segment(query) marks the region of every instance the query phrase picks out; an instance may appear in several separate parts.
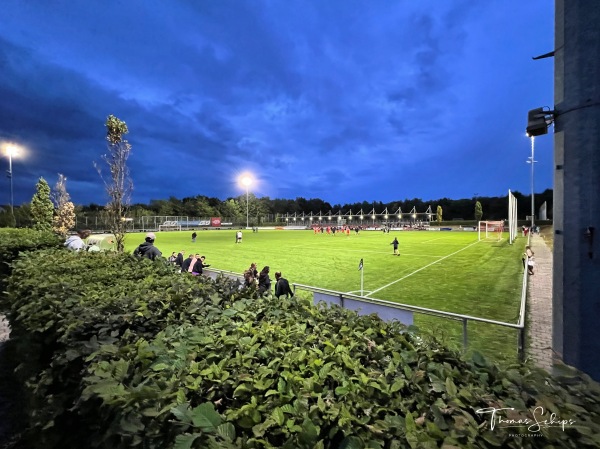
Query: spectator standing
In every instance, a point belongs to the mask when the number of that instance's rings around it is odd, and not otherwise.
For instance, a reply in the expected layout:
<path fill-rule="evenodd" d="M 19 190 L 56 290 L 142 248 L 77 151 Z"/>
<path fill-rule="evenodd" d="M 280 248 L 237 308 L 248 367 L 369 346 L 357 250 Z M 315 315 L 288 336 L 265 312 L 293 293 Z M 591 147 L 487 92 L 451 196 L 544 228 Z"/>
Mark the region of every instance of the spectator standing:
<path fill-rule="evenodd" d="M 256 285 L 256 281 L 258 277 L 257 263 L 251 263 L 250 267 L 246 270 L 244 272 L 244 287 L 249 287 L 253 285 Z"/>
<path fill-rule="evenodd" d="M 293 291 L 291 289 L 288 281 L 284 278 L 282 276 L 281 272 L 276 272 L 275 275 L 276 282 L 275 289 L 275 296 L 279 299 L 283 294 L 287 298 L 294 295 Z"/>
<path fill-rule="evenodd" d="M 400 255 L 398 251 L 399 242 L 398 242 L 397 238 L 393 238 L 395 239 L 389 244 L 393 245 L 393 255 L 397 255 L 398 256 Z"/>
<path fill-rule="evenodd" d="M 524 256 L 526 259 L 528 272 L 529 276 L 534 274 L 534 268 L 535 264 L 534 253 L 530 247 L 531 246 L 526 246 L 526 250 L 525 251 Z"/>
<path fill-rule="evenodd" d="M 199 257 L 201 258 L 197 258 L 195 264 L 193 265 L 192 274 L 197 276 L 198 275 L 202 275 L 203 273 L 203 269 L 207 267 L 210 267 L 210 264 L 204 264 L 206 257 L 204 256 Z"/>
<path fill-rule="evenodd" d="M 86 230 L 77 230 L 75 235 L 70 236 L 65 240 L 64 246 L 68 249 L 72 251 L 78 251 L 85 250 L 87 247 L 86 242 L 85 244 L 84 239 L 88 238 L 92 231 Z"/>
<path fill-rule="evenodd" d="M 175 265 L 180 267 L 181 268 L 183 264 L 184 260 L 184 250 L 181 250 L 177 255 L 175 262 Z"/>
<path fill-rule="evenodd" d="M 250 271 L 255 278 L 258 278 L 259 274 L 258 270 L 257 269 L 257 263 L 251 263 L 250 267 L 249 267 L 248 271 Z"/>
<path fill-rule="evenodd" d="M 182 264 L 182 268 L 181 271 L 184 272 L 191 272 L 195 263 L 195 259 L 193 254 L 189 254 L 188 258 L 185 259 Z"/>
<path fill-rule="evenodd" d="M 271 281 L 269 276 L 270 268 L 269 266 L 265 266 L 259 274 L 258 279 L 258 286 L 259 294 L 262 298 L 266 294 L 270 294 L 271 285 Z"/>
<path fill-rule="evenodd" d="M 136 248 L 133 253 L 135 256 L 148 258 L 153 261 L 162 256 L 162 254 L 160 250 L 154 246 L 154 242 L 156 237 L 154 233 L 150 232 L 146 234 L 145 241 Z"/>

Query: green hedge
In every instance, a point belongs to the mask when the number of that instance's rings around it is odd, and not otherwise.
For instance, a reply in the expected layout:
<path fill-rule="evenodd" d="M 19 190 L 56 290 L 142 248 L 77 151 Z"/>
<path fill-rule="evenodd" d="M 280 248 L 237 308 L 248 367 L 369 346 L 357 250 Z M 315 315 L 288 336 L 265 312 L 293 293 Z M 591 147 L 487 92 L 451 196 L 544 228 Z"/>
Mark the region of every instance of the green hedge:
<path fill-rule="evenodd" d="M 201 448 L 454 448 L 503 447 L 509 448 L 600 447 L 600 387 L 584 376 L 553 378 L 543 371 L 518 364 L 501 371 L 478 355 L 466 362 L 458 354 L 395 323 L 386 323 L 373 316 L 360 317 L 344 309 L 313 306 L 302 300 L 251 299 L 252 291 L 239 291 L 236 284 L 226 279 L 213 280 L 174 273 L 171 266 L 116 254 L 71 253 L 61 249 L 29 252 L 15 262 L 9 285 L 10 317 L 14 335 L 25 356 L 19 369 L 29 388 L 31 417 L 27 443 L 33 448 Z M 544 407 L 544 419 L 570 420 L 564 427 L 550 426 L 527 430 L 531 423 L 513 427 L 498 425 L 490 431 L 490 416 L 476 411 L 487 408 L 513 408 L 504 419 L 533 419 L 536 407 Z"/>
<path fill-rule="evenodd" d="M 6 288 L 6 281 L 11 272 L 10 265 L 18 256 L 21 252 L 38 250 L 48 248 L 56 248 L 62 246 L 63 241 L 53 233 L 37 231 L 30 229 L 0 228 L 0 299 Z M 2 305 L 0 301 L 0 311 Z"/>

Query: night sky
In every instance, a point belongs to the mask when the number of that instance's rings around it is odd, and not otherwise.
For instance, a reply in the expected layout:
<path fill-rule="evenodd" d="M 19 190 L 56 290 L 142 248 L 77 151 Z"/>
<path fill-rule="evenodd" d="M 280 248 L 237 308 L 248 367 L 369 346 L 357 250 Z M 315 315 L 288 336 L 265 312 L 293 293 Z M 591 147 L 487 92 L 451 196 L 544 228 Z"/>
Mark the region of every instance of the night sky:
<path fill-rule="evenodd" d="M 132 149 L 129 164 L 134 184 L 133 202 L 203 195 L 225 199 L 246 193 L 237 180 L 242 172 L 251 172 L 256 179 L 249 191 L 262 198 L 320 198 L 333 204 L 412 199 L 464 198 L 506 195 L 509 188 L 528 195 L 531 190 L 530 141 L 524 134 L 528 109 L 553 105 L 553 59 L 531 60 L 554 49 L 554 6 L 552 1 L 389 0 L 217 0 L 39 1 L 3 0 L 0 10 L 0 141 L 21 145 L 21 157 L 13 159 L 15 205 L 30 201 L 40 175 L 53 187 L 60 172 L 67 177 L 67 188 L 75 204 L 106 203 L 106 194 L 94 164 L 107 152 L 105 120 L 110 113 L 127 122 Z M 547 136 L 536 137 L 535 192 L 552 187 L 552 128 Z M 9 204 L 9 180 L 2 176 L 0 204 Z M 8 158 L 0 158 L 2 173 L 8 168 Z"/>

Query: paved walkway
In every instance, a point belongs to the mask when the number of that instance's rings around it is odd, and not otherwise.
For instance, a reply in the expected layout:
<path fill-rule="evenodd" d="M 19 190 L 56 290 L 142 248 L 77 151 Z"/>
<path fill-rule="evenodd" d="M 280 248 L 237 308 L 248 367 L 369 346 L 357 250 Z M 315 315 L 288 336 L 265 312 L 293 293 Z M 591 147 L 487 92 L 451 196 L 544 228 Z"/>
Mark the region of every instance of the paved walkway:
<path fill-rule="evenodd" d="M 530 244 L 535 254 L 535 260 L 536 264 L 533 276 L 529 276 L 528 285 L 529 300 L 528 339 L 529 344 L 526 353 L 528 357 L 532 358 L 536 365 L 551 372 L 553 363 L 552 340 L 552 286 L 553 256 L 543 237 L 538 235 L 533 235 Z"/>

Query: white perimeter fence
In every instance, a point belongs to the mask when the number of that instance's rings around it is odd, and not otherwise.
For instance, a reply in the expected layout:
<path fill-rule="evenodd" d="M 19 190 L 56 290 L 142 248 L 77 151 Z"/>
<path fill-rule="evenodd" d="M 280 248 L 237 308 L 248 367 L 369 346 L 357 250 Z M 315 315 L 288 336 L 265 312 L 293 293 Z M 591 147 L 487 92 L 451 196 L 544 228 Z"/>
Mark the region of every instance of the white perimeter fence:
<path fill-rule="evenodd" d="M 489 326 L 497 326 L 514 329 L 518 332 L 517 345 L 517 353 L 519 361 L 523 361 L 525 354 L 525 320 L 528 276 L 525 267 L 523 271 L 521 294 L 519 318 L 516 324 L 448 312 L 409 305 L 320 288 L 296 283 L 292 283 L 294 294 L 304 291 L 312 293 L 314 305 L 322 301 L 355 311 L 360 315 L 376 314 L 384 321 L 396 320 L 408 326 L 413 324 L 413 319 L 415 314 L 434 316 L 442 319 L 462 322 L 462 351 L 467 352 L 469 340 L 469 323 L 483 323 Z M 242 274 L 229 271 L 208 268 L 203 271 L 214 280 L 220 275 L 239 281 L 241 288 L 244 280 Z"/>

